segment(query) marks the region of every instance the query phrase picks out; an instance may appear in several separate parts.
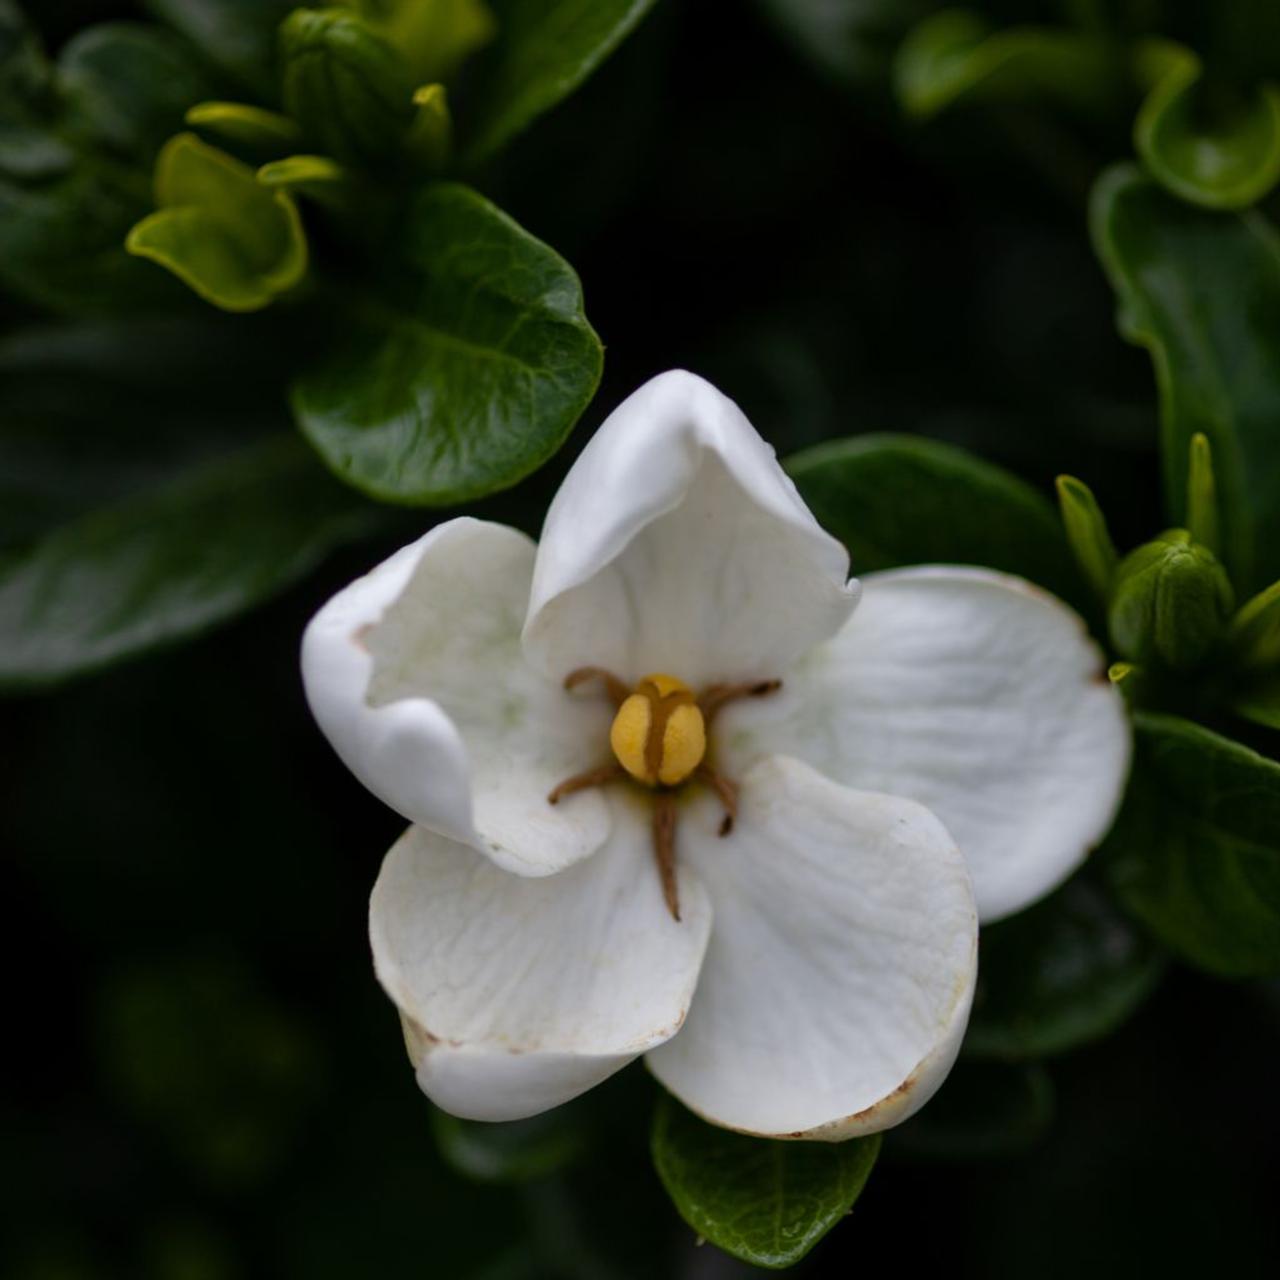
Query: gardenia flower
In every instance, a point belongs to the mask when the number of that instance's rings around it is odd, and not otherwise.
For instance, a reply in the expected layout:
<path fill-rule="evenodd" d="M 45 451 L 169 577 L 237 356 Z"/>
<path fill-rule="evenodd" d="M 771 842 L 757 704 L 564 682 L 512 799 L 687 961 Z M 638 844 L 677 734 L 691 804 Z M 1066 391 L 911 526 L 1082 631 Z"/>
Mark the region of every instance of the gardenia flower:
<path fill-rule="evenodd" d="M 376 975 L 398 1008 L 420 1087 L 447 1112 L 488 1121 L 525 1117 L 569 1100 L 643 1054 L 657 1078 L 692 1110 L 718 1125 L 765 1136 L 838 1140 L 897 1124 L 935 1092 L 957 1054 L 975 986 L 977 922 L 1019 910 L 1066 878 L 1110 824 L 1126 772 L 1130 738 L 1120 703 L 1077 616 L 1020 579 L 970 568 L 928 567 L 869 575 L 858 589 L 841 546 L 820 528 L 765 444 L 735 405 L 699 377 L 675 371 L 653 379 L 612 413 L 574 465 L 549 510 L 540 544 L 507 527 L 463 517 L 441 524 L 334 597 L 308 626 L 302 654 L 307 695 L 321 728 L 363 784 L 413 824 L 387 855 L 372 895 L 370 925 Z"/>

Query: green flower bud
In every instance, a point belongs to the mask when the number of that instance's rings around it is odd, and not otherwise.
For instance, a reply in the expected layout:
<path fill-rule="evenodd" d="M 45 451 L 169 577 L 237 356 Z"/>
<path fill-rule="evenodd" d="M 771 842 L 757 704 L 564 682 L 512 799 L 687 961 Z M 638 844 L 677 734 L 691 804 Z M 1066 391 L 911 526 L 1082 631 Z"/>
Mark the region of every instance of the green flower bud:
<path fill-rule="evenodd" d="M 1196 542 L 1186 530 L 1170 530 L 1129 554 L 1117 568 L 1109 611 L 1109 624 L 1114 645 L 1125 658 L 1184 671 L 1202 662 L 1222 636 L 1234 609 L 1234 592 L 1226 572 L 1210 550 Z"/>
<path fill-rule="evenodd" d="M 415 86 L 402 56 L 360 18 L 342 9 L 295 10 L 281 26 L 282 92 L 285 109 L 301 127 L 315 149 L 352 164 L 383 162 L 397 153 L 416 111 L 413 97 Z"/>

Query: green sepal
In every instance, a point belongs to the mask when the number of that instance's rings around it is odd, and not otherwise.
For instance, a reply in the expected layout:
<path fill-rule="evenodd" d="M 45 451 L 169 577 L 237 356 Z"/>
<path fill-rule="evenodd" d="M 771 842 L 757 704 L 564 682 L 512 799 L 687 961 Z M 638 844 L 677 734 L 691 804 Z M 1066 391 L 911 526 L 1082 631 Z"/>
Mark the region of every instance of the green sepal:
<path fill-rule="evenodd" d="M 1184 48 L 1146 98 L 1135 120 L 1134 144 L 1148 171 L 1166 188 L 1184 200 L 1212 209 L 1241 210 L 1258 202 L 1280 181 L 1280 87 L 1264 82 L 1247 95 L 1227 85 L 1208 82 L 1198 56 Z"/>
<path fill-rule="evenodd" d="M 1219 556 L 1221 547 L 1216 484 L 1214 473 L 1211 447 L 1207 436 L 1201 431 L 1192 436 L 1189 452 L 1186 526 L 1193 540 Z"/>
<path fill-rule="evenodd" d="M 919 118 L 929 118 L 965 99 L 1000 100 L 1046 95 L 1071 102 L 1093 102 L 1101 92 L 1109 92 L 1111 53 L 1102 42 L 1065 30 L 1028 26 L 995 30 L 983 16 L 966 9 L 948 9 L 924 19 L 910 32 L 899 48 L 894 67 L 896 94 L 905 111 Z"/>
<path fill-rule="evenodd" d="M 1169 948 L 1193 964 L 1221 975 L 1242 977 L 1280 972 L 1280 764 L 1230 739 L 1179 717 L 1140 713 L 1134 718 L 1136 756 L 1122 809 L 1100 855 L 1120 902 Z"/>
<path fill-rule="evenodd" d="M 733 1256 L 761 1268 L 782 1269 L 796 1264 L 850 1211 L 865 1186 L 880 1150 L 880 1134 L 838 1143 L 778 1141 L 742 1135 L 707 1124 L 666 1095 L 657 1106 L 651 1136 L 651 1150 L 658 1175 L 681 1216 L 702 1237 Z"/>
<path fill-rule="evenodd" d="M 1242 668 L 1251 669 L 1280 668 L 1280 580 L 1259 593 L 1243 605 L 1231 622 L 1229 637 L 1229 643 L 1236 662 Z"/>
<path fill-rule="evenodd" d="M 453 123 L 444 84 L 434 83 L 421 86 L 413 95 L 415 114 L 406 142 L 406 149 L 417 158 L 426 170 L 438 172 L 446 168 L 451 158 L 453 149 Z"/>
<path fill-rule="evenodd" d="M 224 101 L 206 101 L 191 107 L 185 115 L 185 123 L 230 144 L 237 145 L 263 157 L 277 157 L 296 149 L 301 141 L 301 133 L 296 123 L 287 116 L 249 104 Z"/>
<path fill-rule="evenodd" d="M 125 244 L 130 253 L 150 259 L 174 273 L 203 298 L 226 311 L 259 310 L 302 280 L 307 264 L 307 245 L 296 207 L 288 192 L 270 189 L 259 183 L 252 169 L 188 133 L 175 136 L 162 150 L 157 160 L 155 184 L 159 209 L 132 228 Z"/>
<path fill-rule="evenodd" d="M 1127 555 L 1117 568 L 1108 615 L 1110 633 L 1117 650 L 1128 659 L 1180 671 L 1189 670 L 1205 660 L 1223 636 L 1234 607 L 1234 591 L 1221 563 L 1208 549 L 1194 542 L 1186 530 L 1171 530 Z"/>
<path fill-rule="evenodd" d="M 498 22 L 485 0 L 345 0 L 346 4 L 388 39 L 404 58 L 417 80 L 434 81 L 449 79 L 467 58 L 490 42 L 498 31 Z"/>
<path fill-rule="evenodd" d="M 315 149 L 350 165 L 383 165 L 399 152 L 416 110 L 413 100 L 415 86 L 406 62 L 388 42 L 359 17 L 344 9 L 295 10 L 280 28 L 283 103 L 287 112 L 296 120 Z"/>
<path fill-rule="evenodd" d="M 1082 481 L 1067 475 L 1057 477 L 1056 486 L 1062 518 L 1068 542 L 1085 577 L 1101 599 L 1106 600 L 1109 596 L 1118 560 L 1105 518 L 1091 490 Z"/>

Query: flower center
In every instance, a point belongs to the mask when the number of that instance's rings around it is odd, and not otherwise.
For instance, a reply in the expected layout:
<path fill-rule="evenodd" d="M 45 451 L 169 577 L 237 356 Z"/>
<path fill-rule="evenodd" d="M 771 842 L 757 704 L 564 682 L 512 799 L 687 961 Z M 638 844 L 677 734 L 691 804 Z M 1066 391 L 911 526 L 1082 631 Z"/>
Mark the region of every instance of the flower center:
<path fill-rule="evenodd" d="M 689 687 L 677 678 L 662 673 L 643 677 L 618 709 L 610 729 L 610 744 L 617 760 L 632 778 L 648 786 L 677 786 L 692 776 L 702 762 L 707 750 L 706 726 L 703 713 Z"/>
<path fill-rule="evenodd" d="M 599 682 L 616 709 L 609 736 L 615 761 L 565 779 L 547 795 L 552 806 L 571 794 L 628 777 L 653 790 L 653 834 L 655 859 L 665 901 L 674 920 L 680 920 L 676 870 L 676 789 L 693 778 L 715 791 L 725 810 L 719 834 L 726 837 L 733 828 L 737 806 L 737 786 L 706 761 L 708 728 L 723 706 L 743 698 L 772 695 L 782 684 L 778 679 L 709 685 L 697 697 L 685 683 L 667 674 L 650 674 L 631 687 L 605 668 L 585 666 L 570 673 L 563 682 L 568 692 L 587 682 Z"/>

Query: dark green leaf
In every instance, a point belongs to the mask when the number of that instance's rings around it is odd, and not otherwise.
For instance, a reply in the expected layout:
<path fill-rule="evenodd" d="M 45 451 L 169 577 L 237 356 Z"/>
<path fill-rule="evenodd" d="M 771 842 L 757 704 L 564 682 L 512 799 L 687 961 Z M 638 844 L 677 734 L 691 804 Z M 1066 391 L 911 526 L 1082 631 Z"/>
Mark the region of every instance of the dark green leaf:
<path fill-rule="evenodd" d="M 853 1207 L 870 1175 L 880 1148 L 880 1135 L 838 1143 L 774 1141 L 744 1136 L 707 1124 L 665 1095 L 657 1107 L 652 1134 L 652 1153 L 657 1172 L 682 1217 L 702 1237 L 734 1256 L 757 1266 L 780 1269 L 796 1264 Z"/>
<path fill-rule="evenodd" d="M 866 435 L 818 446 L 788 459 L 787 468 L 820 523 L 847 545 L 855 574 L 919 563 L 952 563 L 981 565 L 1025 576 L 1068 599 L 1079 599 L 1084 592 L 1058 519 L 1048 501 L 1020 479 L 960 449 L 916 436 Z"/>
<path fill-rule="evenodd" d="M 1078 877 L 1044 901 L 1010 919 L 982 928 L 978 985 L 963 1051 L 972 1058 L 1032 1059 L 1059 1053 L 1106 1035 L 1122 1024 L 1154 989 L 1164 969 L 1164 954 L 1136 929 L 1098 886 Z"/>
<path fill-rule="evenodd" d="M 7 124 L 23 118 L 36 108 L 48 89 L 51 71 L 38 37 L 15 0 L 0 0 L 0 118 Z"/>
<path fill-rule="evenodd" d="M 1119 298 L 1118 323 L 1125 337 L 1151 351 L 1161 397 L 1166 498 L 1173 523 L 1184 524 L 1187 504 L 1187 458 L 1193 434 L 1203 431 L 1212 446 L 1221 526 L 1222 558 L 1238 591 L 1249 593 L 1280 577 L 1280 367 L 1275 354 L 1276 335 L 1280 332 L 1280 237 L 1260 216 L 1208 214 L 1170 196 L 1133 166 L 1118 166 L 1102 176 L 1093 195 L 1091 217 L 1094 244 Z"/>
<path fill-rule="evenodd" d="M 92 145 L 104 146 L 149 166 L 159 145 L 181 126 L 187 106 L 212 92 L 213 84 L 185 41 L 156 27 L 131 23 L 112 23 L 91 27 L 77 35 L 64 48 L 58 60 L 57 77 L 66 108 L 66 126 L 73 135 Z"/>
<path fill-rule="evenodd" d="M 166 485 L 75 520 L 37 543 L 0 574 L 0 686 L 27 686 L 58 681 L 203 630 L 266 599 L 311 569 L 334 545 L 368 531 L 371 514 L 323 472 L 295 439 L 286 435 L 184 474 Z"/>
<path fill-rule="evenodd" d="M 526 1120 L 498 1123 L 463 1120 L 438 1110 L 432 1112 L 432 1126 L 438 1149 L 447 1162 L 460 1173 L 476 1181 L 490 1183 L 520 1183 L 544 1177 L 572 1163 L 587 1151 L 590 1136 L 561 1107 Z"/>
<path fill-rule="evenodd" d="M 315 150 L 347 163 L 375 163 L 387 161 L 399 151 L 414 113 L 414 85 L 407 64 L 387 41 L 355 14 L 334 8 L 295 10 L 281 27 L 282 95 L 285 109 L 298 123 Z"/>
<path fill-rule="evenodd" d="M 262 95 L 272 95 L 275 91 L 274 70 L 277 28 L 287 13 L 296 7 L 296 0 L 144 0 L 145 5 L 159 18 L 187 37 L 215 67 Z"/>
<path fill-rule="evenodd" d="M 474 106 L 469 121 L 468 156 L 474 163 L 491 155 L 534 120 L 577 89 L 630 33 L 650 9 L 655 0 L 494 0 L 493 7 L 499 23 L 498 39 L 475 64 Z"/>
<path fill-rule="evenodd" d="M 377 498 L 401 503 L 440 504 L 459 502 L 514 484 L 553 454 L 590 400 L 600 376 L 603 350 L 583 314 L 580 282 L 568 264 L 467 186 L 437 183 L 419 191 L 410 202 L 381 293 L 354 304 L 339 344 L 294 384 L 293 405 L 303 431 L 338 475 Z"/>
<path fill-rule="evenodd" d="M 1242 681 L 1232 699 L 1232 708 L 1243 717 L 1267 728 L 1280 730 L 1280 675 L 1271 674 Z"/>
<path fill-rule="evenodd" d="M 928 17 L 909 34 L 896 56 L 895 79 L 898 97 L 905 109 L 916 116 L 930 117 L 968 98 L 995 99 L 1050 96 L 1072 102 L 1091 102 L 1108 87 L 1113 69 L 1112 52 L 1105 43 L 1070 31 L 1027 26 L 994 31 L 987 19 L 969 10 L 953 9 Z"/>
<path fill-rule="evenodd" d="M 1230 632 L 1230 644 L 1237 662 L 1243 667 L 1257 669 L 1280 668 L 1280 582 L 1276 582 L 1245 603 L 1232 621 Z"/>
<path fill-rule="evenodd" d="M 1189 52 L 1174 64 L 1146 98 L 1135 123 L 1135 147 L 1149 170 L 1163 185 L 1183 199 L 1213 209 L 1244 209 L 1257 202 L 1280 180 L 1280 88 L 1264 83 L 1247 95 L 1227 85 L 1205 81 L 1199 59 Z"/>
<path fill-rule="evenodd" d="M 274 190 L 258 182 L 252 169 L 188 133 L 173 137 L 157 159 L 155 185 L 159 209 L 132 228 L 125 243 L 129 252 L 149 259 L 170 270 L 205 299 L 228 311 L 260 310 L 300 281 L 307 266 L 307 246 L 297 209 L 286 190 Z"/>
<path fill-rule="evenodd" d="M 1280 765 L 1203 727 L 1175 717 L 1141 713 L 1136 719 L 1135 762 L 1125 803 L 1106 845 L 1111 880 L 1122 901 L 1158 938 L 1187 960 L 1211 971 L 1234 977 L 1280 971 Z"/>
<path fill-rule="evenodd" d="M 1006 1158 L 1023 1152 L 1046 1136 L 1054 1116 L 1054 1090 L 1048 1073 L 1040 1066 L 961 1061 L 951 1072 L 942 1088 L 926 1107 L 889 1135 L 887 1154 L 912 1160 L 969 1162 L 974 1160 Z"/>
<path fill-rule="evenodd" d="M 853 84 L 877 83 L 888 78 L 892 56 L 907 29 L 930 10 L 932 0 L 760 0 L 777 25 L 816 65 Z"/>
<path fill-rule="evenodd" d="M 128 231 L 151 207 L 150 184 L 145 174 L 101 156 L 85 155 L 76 158 L 72 168 L 52 182 L 29 185 L 0 177 L 0 280 L 10 289 L 37 304 L 73 315 L 105 315 L 181 302 L 181 289 L 154 269 L 128 255 L 123 244 Z"/>

